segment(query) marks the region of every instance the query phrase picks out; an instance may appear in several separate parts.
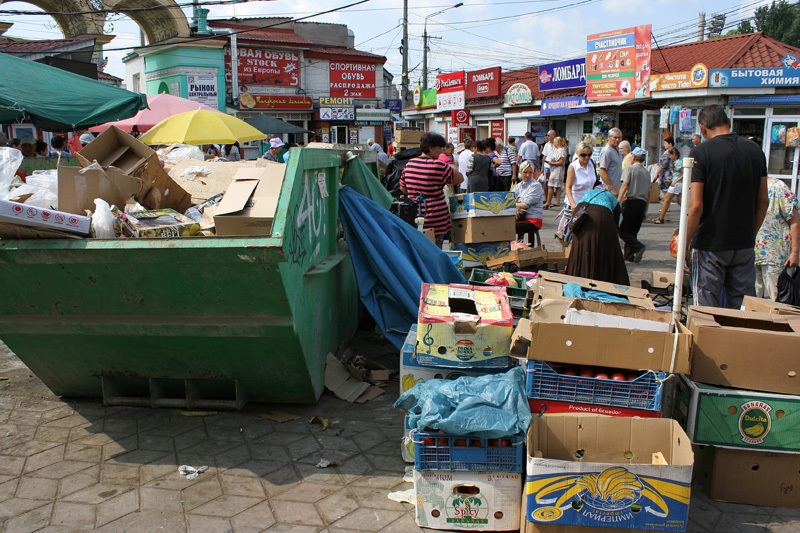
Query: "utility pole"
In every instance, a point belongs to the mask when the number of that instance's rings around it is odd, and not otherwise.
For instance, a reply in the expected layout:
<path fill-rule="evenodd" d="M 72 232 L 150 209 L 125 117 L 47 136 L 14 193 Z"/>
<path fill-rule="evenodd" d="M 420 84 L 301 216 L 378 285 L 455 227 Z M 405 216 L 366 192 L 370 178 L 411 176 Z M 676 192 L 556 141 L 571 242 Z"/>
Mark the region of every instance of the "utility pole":
<path fill-rule="evenodd" d="M 704 41 L 705 35 L 705 31 L 706 21 L 704 12 L 699 13 L 697 38 L 698 42 Z"/>
<path fill-rule="evenodd" d="M 408 96 L 408 87 L 409 83 L 408 74 L 408 0 L 404 0 L 403 15 L 403 37 L 401 42 L 402 62 L 402 80 L 401 95 L 403 108 L 409 105 Z"/>
<path fill-rule="evenodd" d="M 427 32 L 427 20 L 432 17 L 443 13 L 451 9 L 460 7 L 464 4 L 460 2 L 459 3 L 431 14 L 425 17 L 424 31 L 423 34 L 423 68 L 422 76 L 423 90 L 427 90 L 428 86 L 428 68 L 427 64 L 428 48 L 428 41 L 429 37 Z M 430 37 L 431 38 L 439 38 L 437 37 Z"/>

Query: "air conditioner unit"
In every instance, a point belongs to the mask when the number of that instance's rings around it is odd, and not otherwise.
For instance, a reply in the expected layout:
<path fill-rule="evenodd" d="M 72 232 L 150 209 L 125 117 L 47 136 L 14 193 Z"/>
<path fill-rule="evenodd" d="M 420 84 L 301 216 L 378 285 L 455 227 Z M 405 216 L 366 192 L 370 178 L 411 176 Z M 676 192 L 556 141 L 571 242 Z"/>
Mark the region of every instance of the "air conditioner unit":
<path fill-rule="evenodd" d="M 364 109 L 374 109 L 376 108 L 376 104 L 365 104 L 361 107 Z"/>

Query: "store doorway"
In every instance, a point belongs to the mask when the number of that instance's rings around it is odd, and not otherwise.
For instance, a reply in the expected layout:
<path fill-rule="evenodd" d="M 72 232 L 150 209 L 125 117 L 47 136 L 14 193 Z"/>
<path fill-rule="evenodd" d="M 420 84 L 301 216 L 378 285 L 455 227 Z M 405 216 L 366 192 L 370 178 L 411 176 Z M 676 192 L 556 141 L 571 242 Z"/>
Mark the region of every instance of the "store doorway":
<path fill-rule="evenodd" d="M 331 142 L 334 144 L 349 144 L 348 134 L 348 130 L 347 126 L 333 126 L 331 129 L 332 135 Z"/>
<path fill-rule="evenodd" d="M 637 111 L 638 112 L 623 112 L 619 113 L 619 129 L 622 131 L 623 139 L 628 141 L 632 147 L 641 145 L 642 129 L 642 113 Z"/>

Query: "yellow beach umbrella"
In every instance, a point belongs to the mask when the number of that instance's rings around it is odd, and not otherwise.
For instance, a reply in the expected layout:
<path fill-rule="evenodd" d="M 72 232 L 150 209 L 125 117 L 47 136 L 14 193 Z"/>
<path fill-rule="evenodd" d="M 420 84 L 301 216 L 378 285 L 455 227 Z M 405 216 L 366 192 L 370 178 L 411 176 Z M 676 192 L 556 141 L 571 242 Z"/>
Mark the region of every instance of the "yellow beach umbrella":
<path fill-rule="evenodd" d="M 149 145 L 180 143 L 196 145 L 203 144 L 228 144 L 238 141 L 242 142 L 263 139 L 267 136 L 257 129 L 240 119 L 221 112 L 204 110 L 200 109 L 177 114 L 167 118 L 157 124 L 138 139 Z"/>

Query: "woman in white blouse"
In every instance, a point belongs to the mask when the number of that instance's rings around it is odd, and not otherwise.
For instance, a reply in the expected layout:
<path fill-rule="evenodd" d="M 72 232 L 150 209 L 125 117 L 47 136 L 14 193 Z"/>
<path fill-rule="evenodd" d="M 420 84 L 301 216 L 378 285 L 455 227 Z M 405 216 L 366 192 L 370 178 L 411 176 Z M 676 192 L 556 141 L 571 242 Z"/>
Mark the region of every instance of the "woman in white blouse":
<path fill-rule="evenodd" d="M 587 142 L 582 142 L 577 145 L 576 151 L 577 159 L 568 167 L 565 187 L 565 191 L 569 204 L 572 209 L 579 203 L 584 195 L 593 188 L 597 180 L 594 162 L 592 160 L 593 148 Z"/>

